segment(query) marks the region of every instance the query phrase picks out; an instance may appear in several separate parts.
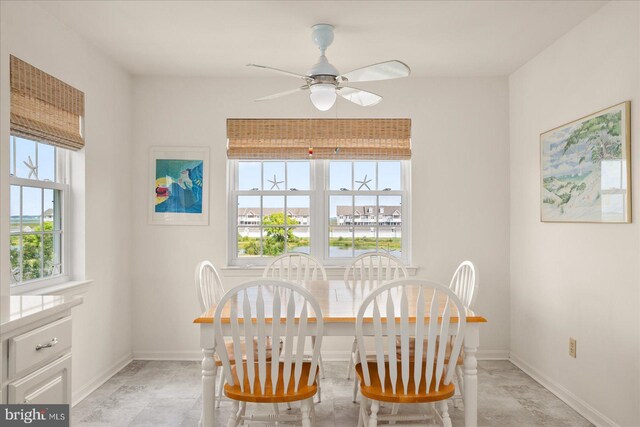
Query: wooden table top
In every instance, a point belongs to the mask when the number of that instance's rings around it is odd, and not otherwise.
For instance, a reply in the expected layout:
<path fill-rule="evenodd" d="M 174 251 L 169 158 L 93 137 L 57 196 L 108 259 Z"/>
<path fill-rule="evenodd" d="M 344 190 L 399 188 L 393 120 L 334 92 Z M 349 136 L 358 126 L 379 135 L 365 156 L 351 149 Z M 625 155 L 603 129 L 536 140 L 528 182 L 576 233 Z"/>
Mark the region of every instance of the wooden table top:
<path fill-rule="evenodd" d="M 359 282 L 355 284 L 341 280 L 317 280 L 306 282 L 304 286 L 317 300 L 321 308 L 325 323 L 355 323 L 357 314 L 361 303 L 374 288 L 368 283 Z M 408 287 L 407 292 L 409 310 L 409 322 L 415 322 L 415 308 L 418 297 L 416 287 Z M 192 322 L 197 323 L 213 323 L 213 319 L 216 308 L 215 304 Z M 265 310 L 265 318 L 272 317 L 271 310 L 273 298 L 269 292 L 264 292 Z M 488 321 L 484 318 L 468 310 L 465 321 L 472 323 L 482 323 Z M 229 303 L 223 311 L 222 322 L 229 323 Z M 443 293 L 438 293 L 441 313 L 444 308 L 445 299 Z M 424 298 L 428 305 L 432 299 L 432 292 L 424 292 Z M 238 305 L 235 298 L 231 300 L 238 308 L 238 316 L 242 316 L 242 304 Z M 457 313 L 453 307 L 451 322 L 458 322 Z M 368 312 L 364 319 L 367 323 L 372 321 L 372 316 Z M 396 312 L 399 316 L 399 303 L 395 308 Z M 384 307 L 380 307 L 381 313 L 384 316 Z M 311 316 L 308 321 L 313 322 L 314 320 Z"/>

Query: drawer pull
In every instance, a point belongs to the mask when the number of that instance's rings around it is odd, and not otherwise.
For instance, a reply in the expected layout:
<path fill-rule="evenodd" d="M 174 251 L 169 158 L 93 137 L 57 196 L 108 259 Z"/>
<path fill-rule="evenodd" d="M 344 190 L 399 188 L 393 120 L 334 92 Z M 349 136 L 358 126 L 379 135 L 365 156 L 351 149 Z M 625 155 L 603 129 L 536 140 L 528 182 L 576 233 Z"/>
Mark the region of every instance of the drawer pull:
<path fill-rule="evenodd" d="M 47 348 L 50 348 L 58 344 L 58 340 L 57 337 L 54 337 L 49 343 L 45 344 L 38 344 L 35 348 L 36 351 Z"/>

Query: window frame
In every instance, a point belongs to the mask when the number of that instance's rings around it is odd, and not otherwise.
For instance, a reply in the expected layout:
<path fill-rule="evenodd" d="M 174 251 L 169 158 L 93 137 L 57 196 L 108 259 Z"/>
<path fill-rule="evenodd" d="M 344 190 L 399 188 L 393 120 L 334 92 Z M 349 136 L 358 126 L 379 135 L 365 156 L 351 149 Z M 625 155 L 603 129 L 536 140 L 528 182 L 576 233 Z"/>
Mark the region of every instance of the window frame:
<path fill-rule="evenodd" d="M 16 170 L 16 158 L 15 139 L 20 138 L 39 144 L 46 144 L 48 143 L 10 134 L 10 143 L 14 146 L 10 160 L 13 172 L 9 177 L 9 189 L 13 186 L 58 190 L 60 195 L 60 234 L 62 241 L 60 247 L 61 273 L 55 276 L 12 283 L 9 277 L 9 294 L 23 294 L 51 286 L 62 284 L 71 280 L 71 269 L 70 242 L 71 238 L 69 212 L 71 192 L 70 177 L 70 154 L 68 150 L 55 146 L 55 181 L 45 181 L 27 178 L 22 178 L 15 176 Z M 24 234 L 22 233 L 13 233 L 9 230 L 8 237 Z M 20 208 L 22 216 L 22 205 Z M 9 268 L 9 275 L 12 273 Z M 35 160 L 39 167 L 39 162 Z"/>
<path fill-rule="evenodd" d="M 401 245 L 402 255 L 401 259 L 406 265 L 410 265 L 411 257 L 411 160 L 370 160 L 375 162 L 396 161 L 400 162 L 401 184 L 401 190 L 382 191 L 384 190 L 362 191 L 352 190 L 348 191 L 330 190 L 329 175 L 330 159 L 317 159 L 309 160 L 310 168 L 310 189 L 302 191 L 283 190 L 279 191 L 263 190 L 258 191 L 246 190 L 237 190 L 238 182 L 239 162 L 295 161 L 295 159 L 229 159 L 227 163 L 227 199 L 228 203 L 227 240 L 227 266 L 249 268 L 255 266 L 266 266 L 274 257 L 263 256 L 255 257 L 238 257 L 237 252 L 238 207 L 237 202 L 237 196 L 252 196 L 269 195 L 276 196 L 309 195 L 309 216 L 310 254 L 316 258 L 325 266 L 347 266 L 356 257 L 329 257 L 329 234 L 330 208 L 329 200 L 331 196 L 402 196 L 401 213 L 402 222 L 401 231 L 402 238 Z M 368 161 L 357 159 L 337 159 L 333 161 Z"/>

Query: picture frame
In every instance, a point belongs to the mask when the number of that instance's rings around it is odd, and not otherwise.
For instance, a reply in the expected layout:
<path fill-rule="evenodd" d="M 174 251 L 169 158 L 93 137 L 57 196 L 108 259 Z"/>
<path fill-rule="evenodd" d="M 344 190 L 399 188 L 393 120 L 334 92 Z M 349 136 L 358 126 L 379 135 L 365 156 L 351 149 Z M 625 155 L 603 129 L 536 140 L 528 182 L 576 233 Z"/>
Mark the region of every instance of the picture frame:
<path fill-rule="evenodd" d="M 148 198 L 149 209 L 148 220 L 149 224 L 160 225 L 209 225 L 208 209 L 209 201 L 209 170 L 210 152 L 208 147 L 158 147 L 151 147 L 150 154 Z"/>
<path fill-rule="evenodd" d="M 555 128 L 540 134 L 540 186 L 540 218 L 542 222 L 627 223 L 631 223 L 631 125 L 631 101 L 625 101 Z"/>

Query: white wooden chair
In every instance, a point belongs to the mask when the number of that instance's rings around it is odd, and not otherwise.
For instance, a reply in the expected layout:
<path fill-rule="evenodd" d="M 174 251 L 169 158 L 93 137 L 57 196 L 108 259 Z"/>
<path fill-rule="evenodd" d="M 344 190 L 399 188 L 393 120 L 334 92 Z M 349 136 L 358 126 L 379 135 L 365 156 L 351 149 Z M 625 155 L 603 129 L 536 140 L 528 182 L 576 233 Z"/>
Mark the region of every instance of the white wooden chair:
<path fill-rule="evenodd" d="M 320 262 L 315 258 L 309 255 L 302 253 L 286 253 L 274 259 L 268 264 L 263 273 L 263 278 L 276 278 L 298 284 L 311 280 L 327 280 L 326 271 Z M 319 360 L 320 368 L 320 376 L 324 379 L 324 365 L 321 355 Z M 318 391 L 318 403 L 321 403 L 321 387 Z M 316 337 L 312 337 L 312 342 L 315 338 Z"/>
<path fill-rule="evenodd" d="M 356 318 L 356 338 L 358 342 L 360 359 L 356 367 L 361 396 L 359 426 L 375 427 L 380 420 L 389 422 L 438 421 L 445 427 L 451 427 L 451 421 L 449 417 L 447 400 L 455 395 L 455 386 L 452 380 L 458 356 L 461 350 L 466 325 L 465 306 L 450 288 L 438 283 L 417 279 L 403 279 L 388 283 L 377 288 L 362 302 Z M 404 414 L 379 414 L 380 402 L 387 402 L 395 404 L 408 403 L 429 403 L 430 413 Z M 375 345 L 375 361 L 368 356 L 364 339 L 364 315 L 373 318 L 372 326 Z M 452 344 L 450 356 L 446 362 L 446 346 L 437 345 L 450 340 Z M 399 357 L 396 352 L 396 340 L 399 335 L 401 346 Z M 412 338 L 415 342 L 415 354 L 412 354 L 409 343 Z M 451 315 L 459 317 L 456 323 L 451 322 Z M 409 317 L 416 318 L 415 323 L 409 324 Z M 416 302 L 409 304 L 410 299 Z M 427 341 L 426 351 L 424 345 Z"/>
<path fill-rule="evenodd" d="M 476 268 L 472 262 L 467 260 L 462 262 L 458 267 L 455 272 L 450 283 L 450 287 L 468 309 L 473 310 L 477 296 L 478 291 L 477 276 Z M 454 403 L 458 408 L 458 401 L 463 400 L 464 392 L 463 357 L 462 354 L 458 359 L 455 371 L 458 389 L 454 398 Z"/>
<path fill-rule="evenodd" d="M 317 259 L 309 255 L 301 253 L 286 253 L 276 258 L 269 263 L 265 269 L 263 274 L 263 278 L 276 278 L 299 284 L 309 280 L 326 280 L 327 278 L 325 269 Z"/>
<path fill-rule="evenodd" d="M 300 285 L 279 280 L 268 280 L 262 279 L 243 284 L 231 290 L 223 296 L 215 311 L 214 319 L 216 342 L 223 342 L 222 315 L 228 316 L 232 335 L 233 349 L 237 352 L 244 346 L 251 346 L 256 351 L 246 351 L 246 360 L 232 365 L 226 346 L 218 351 L 226 380 L 224 391 L 227 397 L 234 401 L 234 408 L 227 425 L 233 427 L 249 421 L 274 425 L 284 422 L 301 422 L 303 427 L 309 427 L 315 412 L 313 398 L 318 388 L 318 365 L 323 333 L 323 318 L 320 306 L 313 296 Z M 246 416 L 246 402 L 271 403 L 277 410 L 277 403 L 301 401 L 301 415 L 281 414 Z M 283 341 L 281 353 L 269 360 L 266 346 L 267 338 Z M 305 360 L 304 354 L 306 337 L 317 336 L 311 345 L 312 351 L 310 360 Z M 268 318 L 272 319 L 271 324 L 266 323 Z"/>
<path fill-rule="evenodd" d="M 471 310 L 473 310 L 477 296 L 478 291 L 478 287 L 476 279 L 476 269 L 474 265 L 471 261 L 463 261 L 458 267 L 455 272 L 450 283 L 450 287 L 462 301 L 465 306 Z"/>
<path fill-rule="evenodd" d="M 354 287 L 361 286 L 369 289 L 363 289 L 363 292 L 369 292 L 379 285 L 389 281 L 408 277 L 408 272 L 402 261 L 388 254 L 375 252 L 369 252 L 361 255 L 354 259 L 350 265 L 346 268 L 344 275 L 344 282 Z M 352 371 L 356 363 L 358 347 L 357 339 L 353 340 L 347 375 L 347 379 L 350 379 Z M 354 377 L 352 401 L 356 402 L 358 383 Z"/>
<path fill-rule="evenodd" d="M 204 260 L 199 263 L 196 267 L 195 274 L 195 281 L 197 289 L 198 300 L 200 305 L 201 312 L 204 312 L 220 300 L 225 291 L 218 272 L 210 261 Z"/>
<path fill-rule="evenodd" d="M 220 301 L 225 292 L 224 286 L 216 269 L 210 261 L 205 260 L 196 265 L 195 278 L 199 303 L 201 311 L 204 312 Z M 220 407 L 224 382 L 224 377 L 220 368 L 219 370 L 217 394 L 214 402 L 216 409 Z M 214 355 L 215 361 L 218 367 L 222 366 L 222 362 L 217 355 Z M 240 353 L 242 359 L 247 359 L 244 346 Z M 235 363 L 235 354 L 231 350 L 231 362 Z M 268 343 L 268 351 L 270 356 L 272 345 L 271 340 Z M 226 344 L 231 349 L 231 343 L 227 339 Z"/>
<path fill-rule="evenodd" d="M 476 269 L 471 261 L 464 261 L 459 265 L 451 279 L 449 287 L 460 299 L 467 308 L 472 310 L 474 305 L 478 290 L 476 279 Z M 455 371 L 455 377 L 457 385 L 456 393 L 453 398 L 454 404 L 457 409 L 459 402 L 463 400 L 464 392 L 463 359 L 463 352 L 461 352 L 457 360 Z M 446 348 L 446 363 L 449 359 L 451 350 L 451 344 L 449 341 Z M 410 351 L 413 353 L 415 349 L 415 341 L 410 338 Z M 401 340 L 397 339 L 397 355 L 401 354 L 400 353 Z M 394 406 L 394 414 L 397 410 L 397 406 Z"/>

